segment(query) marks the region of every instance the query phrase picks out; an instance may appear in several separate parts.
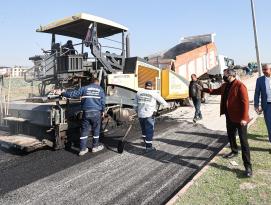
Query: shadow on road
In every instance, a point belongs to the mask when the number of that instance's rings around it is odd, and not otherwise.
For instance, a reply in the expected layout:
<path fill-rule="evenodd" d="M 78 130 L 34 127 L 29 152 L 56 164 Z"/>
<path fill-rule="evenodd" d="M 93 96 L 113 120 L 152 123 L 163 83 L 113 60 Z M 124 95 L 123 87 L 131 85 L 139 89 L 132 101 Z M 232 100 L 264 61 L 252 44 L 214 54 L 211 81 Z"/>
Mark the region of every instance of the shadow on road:
<path fill-rule="evenodd" d="M 143 156 L 163 163 L 173 163 L 196 170 L 200 168 L 200 166 L 196 164 L 192 163 L 184 157 L 180 155 L 175 155 L 158 149 L 158 150 L 147 153 L 145 151 L 145 147 L 138 147 L 139 144 L 135 143 L 128 143 L 126 146 L 126 151 L 132 154 Z M 189 157 L 191 161 L 191 159 L 200 160 L 200 159 L 196 157 L 191 156 Z M 133 146 L 136 145 L 138 146 Z"/>
<path fill-rule="evenodd" d="M 216 147 L 212 147 L 208 145 L 212 142 L 207 143 L 209 142 L 205 141 L 206 143 L 195 142 L 179 140 L 167 139 L 159 138 L 155 140 L 168 144 L 173 145 L 180 147 L 189 148 L 195 148 L 201 150 L 208 150 L 214 152 L 219 148 Z M 222 144 L 226 141 L 221 138 L 218 138 L 217 143 Z M 208 141 L 210 141 L 209 139 Z"/>
<path fill-rule="evenodd" d="M 223 137 L 225 138 L 228 137 L 224 134 L 219 134 L 207 132 L 195 132 L 179 131 L 174 132 L 180 134 L 195 135 L 199 136 L 203 137 L 202 136 L 210 138 L 217 138 L 215 139 Z"/>

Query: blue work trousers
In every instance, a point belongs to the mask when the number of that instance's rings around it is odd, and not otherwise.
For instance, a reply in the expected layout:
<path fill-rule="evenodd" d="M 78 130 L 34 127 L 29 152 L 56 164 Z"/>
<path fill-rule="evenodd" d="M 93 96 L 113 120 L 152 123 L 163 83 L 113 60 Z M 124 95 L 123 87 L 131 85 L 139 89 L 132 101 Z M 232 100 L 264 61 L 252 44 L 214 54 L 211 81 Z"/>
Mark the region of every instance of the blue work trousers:
<path fill-rule="evenodd" d="M 145 136 L 145 141 L 147 149 L 148 148 L 152 147 L 152 143 L 154 132 L 154 124 L 155 122 L 154 117 L 148 117 L 146 118 L 139 118 L 139 120 L 142 132 L 142 136 Z"/>
<path fill-rule="evenodd" d="M 96 146 L 99 142 L 99 137 L 101 125 L 101 111 L 91 110 L 89 111 L 84 111 L 83 114 L 81 126 L 80 148 L 80 150 L 85 150 L 87 146 L 87 141 L 89 134 L 89 130 L 91 127 L 93 138 L 93 146 Z"/>

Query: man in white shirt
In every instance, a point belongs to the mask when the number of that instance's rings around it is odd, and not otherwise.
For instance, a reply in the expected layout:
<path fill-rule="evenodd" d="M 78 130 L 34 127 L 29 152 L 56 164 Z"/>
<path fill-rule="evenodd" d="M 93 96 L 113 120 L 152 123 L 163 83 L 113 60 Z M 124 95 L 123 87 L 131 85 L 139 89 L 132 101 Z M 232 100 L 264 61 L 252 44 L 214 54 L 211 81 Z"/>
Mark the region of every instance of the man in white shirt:
<path fill-rule="evenodd" d="M 146 144 L 146 152 L 148 152 L 156 149 L 152 146 L 152 143 L 154 131 L 154 125 L 155 121 L 153 115 L 157 108 L 157 101 L 161 104 L 166 107 L 168 107 L 168 103 L 162 98 L 160 94 L 158 94 L 157 90 L 153 90 L 153 86 L 151 81 L 147 81 L 145 84 L 145 89 L 138 91 L 136 97 L 135 101 L 136 103 L 136 108 L 141 128 L 142 132 L 142 137 L 144 140 Z"/>
<path fill-rule="evenodd" d="M 264 117 L 267 129 L 268 129 L 268 133 L 270 144 L 271 142 L 271 65 L 269 64 L 265 64 L 262 69 L 264 76 L 262 76 L 257 79 L 255 91 L 254 100 L 254 104 L 255 110 L 258 114 L 262 112 L 263 110 L 264 116 Z M 260 102 L 259 98 L 260 100 L 261 98 L 261 106 L 259 106 Z M 270 149 L 270 153 L 271 155 L 271 151 Z"/>
<path fill-rule="evenodd" d="M 265 76 L 265 82 L 266 90 L 267 98 L 267 102 L 271 102 L 271 77 L 269 73 L 269 76 Z M 269 69 L 270 71 L 270 68 Z"/>

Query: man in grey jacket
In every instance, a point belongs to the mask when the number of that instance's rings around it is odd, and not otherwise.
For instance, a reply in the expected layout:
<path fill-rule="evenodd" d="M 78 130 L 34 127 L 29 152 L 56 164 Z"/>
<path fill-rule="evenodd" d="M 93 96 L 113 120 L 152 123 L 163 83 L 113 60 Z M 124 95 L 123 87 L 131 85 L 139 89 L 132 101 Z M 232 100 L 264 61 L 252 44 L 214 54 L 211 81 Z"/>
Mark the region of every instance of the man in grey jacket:
<path fill-rule="evenodd" d="M 162 98 L 160 94 L 158 94 L 157 90 L 153 90 L 153 86 L 151 81 L 147 81 L 145 84 L 145 89 L 138 91 L 136 97 L 136 108 L 141 128 L 142 132 L 142 137 L 144 140 L 146 144 L 146 152 L 148 152 L 156 149 L 152 146 L 152 142 L 154 131 L 154 123 L 155 123 L 153 114 L 156 110 L 157 105 L 157 101 L 161 104 L 166 107 L 168 107 L 168 103 Z"/>

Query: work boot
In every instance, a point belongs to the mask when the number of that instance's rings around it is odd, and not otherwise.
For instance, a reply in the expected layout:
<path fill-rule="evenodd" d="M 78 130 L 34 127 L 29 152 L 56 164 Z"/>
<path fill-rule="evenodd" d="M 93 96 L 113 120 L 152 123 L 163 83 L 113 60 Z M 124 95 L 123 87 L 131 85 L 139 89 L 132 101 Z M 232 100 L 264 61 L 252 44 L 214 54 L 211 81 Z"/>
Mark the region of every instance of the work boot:
<path fill-rule="evenodd" d="M 140 144 L 140 145 L 144 147 L 146 144 L 145 140 L 146 142 L 146 137 L 143 137 L 143 134 L 141 138 L 142 140 Z"/>
<path fill-rule="evenodd" d="M 235 152 L 232 152 L 225 154 L 221 157 L 229 159 L 234 157 L 238 155 L 239 154 Z"/>
<path fill-rule="evenodd" d="M 142 136 L 142 140 L 144 141 L 145 144 L 146 139 L 147 138 Z"/>
<path fill-rule="evenodd" d="M 104 149 L 104 145 L 102 144 L 97 144 L 99 145 L 94 145 L 92 149 L 92 153 L 98 152 Z"/>
<path fill-rule="evenodd" d="M 87 154 L 89 150 L 87 149 L 89 148 L 85 148 L 85 149 L 80 151 L 79 154 L 79 156 L 82 156 L 86 154 L 86 152 Z"/>
<path fill-rule="evenodd" d="M 195 123 L 200 120 L 203 119 L 198 116 L 193 118 L 193 122 Z"/>
<path fill-rule="evenodd" d="M 247 167 L 245 171 L 245 172 L 246 177 L 252 177 L 253 173 L 252 175 L 252 168 L 251 167 Z"/>

